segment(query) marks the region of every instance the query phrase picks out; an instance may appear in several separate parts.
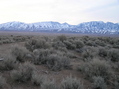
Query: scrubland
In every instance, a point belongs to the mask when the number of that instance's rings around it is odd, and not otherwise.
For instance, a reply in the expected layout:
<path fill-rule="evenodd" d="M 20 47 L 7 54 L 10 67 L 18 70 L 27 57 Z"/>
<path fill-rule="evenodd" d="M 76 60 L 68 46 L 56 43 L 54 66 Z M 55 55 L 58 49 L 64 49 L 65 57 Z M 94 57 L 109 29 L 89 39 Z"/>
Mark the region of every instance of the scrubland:
<path fill-rule="evenodd" d="M 119 37 L 114 37 L 88 36 L 82 36 L 58 35 L 52 36 L 54 35 L 0 35 L 0 89 L 119 89 Z"/>

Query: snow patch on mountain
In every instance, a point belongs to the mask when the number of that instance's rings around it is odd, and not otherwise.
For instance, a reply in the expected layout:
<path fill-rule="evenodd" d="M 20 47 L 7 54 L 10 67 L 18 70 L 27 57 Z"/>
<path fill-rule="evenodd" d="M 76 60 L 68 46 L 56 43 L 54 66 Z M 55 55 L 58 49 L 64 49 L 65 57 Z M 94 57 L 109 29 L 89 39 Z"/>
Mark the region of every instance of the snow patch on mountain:
<path fill-rule="evenodd" d="M 49 21 L 45 22 L 29 23 L 29 24 L 21 22 L 20 22 L 15 21 L 11 22 L 0 24 L 0 30 L 9 30 L 24 31 L 49 31 L 54 32 L 52 31 L 59 32 L 66 32 L 81 33 L 97 34 L 119 34 L 119 24 L 117 23 L 108 22 L 104 23 L 103 21 L 94 21 L 81 23 L 77 25 L 71 25 L 67 23 L 62 23 L 62 24 L 58 22 Z"/>

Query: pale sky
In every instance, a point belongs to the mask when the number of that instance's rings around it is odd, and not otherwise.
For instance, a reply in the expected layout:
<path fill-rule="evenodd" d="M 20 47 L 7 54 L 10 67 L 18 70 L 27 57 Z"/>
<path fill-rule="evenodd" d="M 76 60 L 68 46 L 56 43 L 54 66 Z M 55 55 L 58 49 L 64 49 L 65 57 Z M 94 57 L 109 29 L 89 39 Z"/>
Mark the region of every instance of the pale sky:
<path fill-rule="evenodd" d="M 81 22 L 96 21 L 112 22 L 116 23 L 118 22 L 119 24 L 119 0 L 0 0 L 0 23 L 3 23 L 13 21 L 18 21 L 28 23 L 38 22 L 47 21 L 56 21 L 62 23 L 66 22 L 73 25 L 81 23 Z"/>

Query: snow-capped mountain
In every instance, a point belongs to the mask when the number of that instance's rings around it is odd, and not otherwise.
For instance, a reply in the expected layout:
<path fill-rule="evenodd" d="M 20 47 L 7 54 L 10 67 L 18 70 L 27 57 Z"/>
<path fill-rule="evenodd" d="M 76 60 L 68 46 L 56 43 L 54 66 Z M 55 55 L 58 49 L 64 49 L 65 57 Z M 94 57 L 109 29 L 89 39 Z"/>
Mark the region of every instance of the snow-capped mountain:
<path fill-rule="evenodd" d="M 76 27 L 78 31 L 82 32 L 83 33 L 95 33 L 108 34 L 118 34 L 119 32 L 119 24 L 110 22 L 105 23 L 101 21 L 93 21 L 91 22 L 82 23 L 78 25 L 76 26 L 78 27 Z"/>
<path fill-rule="evenodd" d="M 71 25 L 67 23 L 62 23 L 62 24 L 58 22 L 51 22 L 53 21 L 46 22 L 30 23 L 26 24 L 28 23 L 19 22 L 13 21 L 15 22 L 11 22 L 0 24 L 0 30 L 8 30 L 23 31 L 43 31 L 47 32 L 45 31 L 50 32 L 67 32 L 80 33 L 84 33 L 99 34 L 119 34 L 119 25 L 118 23 L 114 23 L 110 22 L 105 23 L 101 21 L 96 21 L 81 23 L 77 25 Z"/>

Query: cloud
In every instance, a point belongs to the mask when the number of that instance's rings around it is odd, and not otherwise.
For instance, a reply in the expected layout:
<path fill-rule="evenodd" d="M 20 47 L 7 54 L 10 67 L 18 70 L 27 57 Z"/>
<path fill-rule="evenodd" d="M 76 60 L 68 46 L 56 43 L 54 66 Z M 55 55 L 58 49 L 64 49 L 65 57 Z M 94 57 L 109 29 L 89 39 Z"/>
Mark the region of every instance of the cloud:
<path fill-rule="evenodd" d="M 0 23 L 5 22 L 16 20 L 16 21 L 31 22 L 48 21 L 52 21 L 67 22 L 71 24 L 77 24 L 81 22 L 96 20 L 108 21 L 112 21 L 116 22 L 118 21 L 119 13 L 119 0 L 83 0 L 8 0 L 0 0 Z"/>

